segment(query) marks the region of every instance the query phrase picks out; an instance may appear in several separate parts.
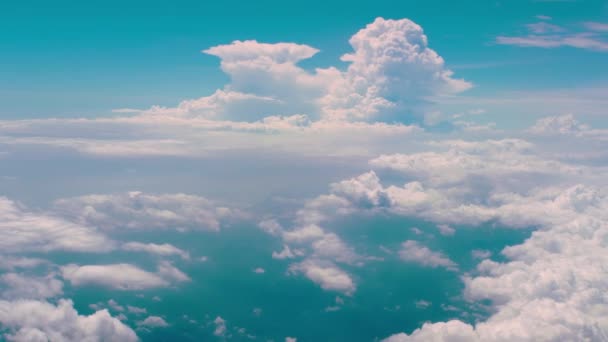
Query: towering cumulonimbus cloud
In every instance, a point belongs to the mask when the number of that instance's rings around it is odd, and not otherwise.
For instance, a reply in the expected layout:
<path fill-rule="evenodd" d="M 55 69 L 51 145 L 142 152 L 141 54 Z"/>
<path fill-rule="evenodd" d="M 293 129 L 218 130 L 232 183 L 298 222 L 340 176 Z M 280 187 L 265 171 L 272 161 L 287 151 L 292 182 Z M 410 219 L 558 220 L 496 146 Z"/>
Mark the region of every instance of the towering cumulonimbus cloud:
<path fill-rule="evenodd" d="M 393 20 L 378 18 L 353 35 L 349 41 L 353 51 L 342 56 L 342 60 L 350 63 L 346 70 L 342 71 L 335 67 L 317 68 L 312 72 L 298 66 L 298 62 L 312 57 L 320 51 L 308 45 L 292 43 L 264 43 L 252 40 L 234 42 L 209 48 L 202 52 L 221 58 L 221 69 L 230 76 L 230 83 L 210 96 L 184 101 L 176 108 L 154 107 L 143 113 L 188 116 L 199 116 L 218 119 L 235 119 L 245 121 L 259 120 L 266 116 L 304 114 L 314 120 L 415 122 L 421 124 L 423 115 L 427 110 L 432 96 L 459 93 L 472 87 L 470 82 L 453 78 L 442 57 L 428 46 L 428 40 L 421 27 L 409 19 Z"/>

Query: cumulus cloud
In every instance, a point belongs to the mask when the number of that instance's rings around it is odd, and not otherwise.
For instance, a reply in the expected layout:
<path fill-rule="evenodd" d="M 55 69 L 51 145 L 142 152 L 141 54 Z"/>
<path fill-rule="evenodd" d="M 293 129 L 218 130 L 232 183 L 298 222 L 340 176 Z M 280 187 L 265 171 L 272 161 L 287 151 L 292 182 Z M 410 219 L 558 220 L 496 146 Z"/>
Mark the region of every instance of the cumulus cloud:
<path fill-rule="evenodd" d="M 298 249 L 294 249 L 292 252 L 292 249 L 287 245 L 283 245 L 283 249 L 279 252 L 273 252 L 272 254 L 272 258 L 275 259 L 289 259 L 297 257 L 295 256 L 300 256 L 304 255 L 304 252 Z"/>
<path fill-rule="evenodd" d="M 401 250 L 399 251 L 399 255 L 402 260 L 419 264 L 423 266 L 434 268 L 441 267 L 454 271 L 458 269 L 456 264 L 446 256 L 439 252 L 433 251 L 416 241 L 409 240 L 402 243 Z"/>
<path fill-rule="evenodd" d="M 471 87 L 471 84 L 463 80 L 452 78 L 452 72 L 446 68 L 444 61 L 435 51 L 428 47 L 428 40 L 421 27 L 408 19 L 394 20 L 378 18 L 350 38 L 349 42 L 354 52 L 342 56 L 342 60 L 351 63 L 341 80 L 332 86 L 331 90 L 321 101 L 328 115 L 333 118 L 349 118 L 363 120 L 402 119 L 398 115 L 420 113 L 431 95 L 458 93 Z"/>
<path fill-rule="evenodd" d="M 226 322 L 222 317 L 218 316 L 213 321 L 215 328 L 213 334 L 216 336 L 220 337 L 225 335 L 226 333 L 227 328 L 226 326 Z"/>
<path fill-rule="evenodd" d="M 170 256 L 175 255 L 180 257 L 185 260 L 191 259 L 189 253 L 170 244 L 165 243 L 163 244 L 147 243 L 133 242 L 124 243 L 121 247 L 124 250 L 129 251 L 140 252 L 144 252 L 161 256 Z"/>
<path fill-rule="evenodd" d="M 352 278 L 345 272 L 330 263 L 314 260 L 306 260 L 297 264 L 293 264 L 289 267 L 291 272 L 301 272 L 308 278 L 325 290 L 338 291 L 350 296 L 355 291 L 356 286 Z"/>
<path fill-rule="evenodd" d="M 69 281 L 74 286 L 96 285 L 119 290 L 139 290 L 162 287 L 168 287 L 174 282 L 181 282 L 189 280 L 188 276 L 183 273 L 167 262 L 160 262 L 157 273 L 148 272 L 130 264 L 89 265 L 80 266 L 73 264 L 68 265 L 61 268 L 63 278 Z"/>
<path fill-rule="evenodd" d="M 48 263 L 48 261 L 39 258 L 23 257 L 8 256 L 4 255 L 0 255 L 0 270 L 9 270 L 33 268 Z"/>
<path fill-rule="evenodd" d="M 231 209 L 216 205 L 208 199 L 198 196 L 183 194 L 148 194 L 135 191 L 126 193 L 105 195 L 90 195 L 56 200 L 54 204 L 54 209 L 63 215 L 77 221 L 106 229 L 135 229 L 139 230 L 154 229 L 181 229 L 219 231 L 222 220 L 231 217 L 234 213 Z M 153 247 L 148 246 L 148 250 Z"/>
<path fill-rule="evenodd" d="M 0 197 L 0 249 L 3 253 L 24 252 L 45 252 L 61 250 L 66 251 L 91 252 L 105 252 L 114 249 L 114 243 L 104 235 L 90 225 L 74 223 L 52 214 L 32 211 L 17 203 L 4 197 Z M 13 259 L 12 264 L 16 265 L 17 260 Z M 22 266 L 26 259 L 21 259 Z"/>
<path fill-rule="evenodd" d="M 78 314 L 70 300 L 59 300 L 56 305 L 46 302 L 31 300 L 24 300 L 8 301 L 0 300 L 0 323 L 7 331 L 5 337 L 10 341 L 126 341 L 139 341 L 133 330 L 109 314 L 107 310 L 98 311 L 91 315 L 85 316 Z"/>
<path fill-rule="evenodd" d="M 140 326 L 151 328 L 157 328 L 168 327 L 169 325 L 162 317 L 156 316 L 148 316 L 148 317 L 144 319 L 144 320 L 137 323 Z"/>
<path fill-rule="evenodd" d="M 63 282 L 56 278 L 56 275 L 52 274 L 40 277 L 36 276 L 28 276 L 23 274 L 13 273 L 7 273 L 0 275 L 0 297 L 7 299 L 43 299 L 56 297 L 63 294 Z"/>
<path fill-rule="evenodd" d="M 529 130 L 531 133 L 552 135 L 557 134 L 577 134 L 589 130 L 589 126 L 579 123 L 572 114 L 540 118 Z"/>

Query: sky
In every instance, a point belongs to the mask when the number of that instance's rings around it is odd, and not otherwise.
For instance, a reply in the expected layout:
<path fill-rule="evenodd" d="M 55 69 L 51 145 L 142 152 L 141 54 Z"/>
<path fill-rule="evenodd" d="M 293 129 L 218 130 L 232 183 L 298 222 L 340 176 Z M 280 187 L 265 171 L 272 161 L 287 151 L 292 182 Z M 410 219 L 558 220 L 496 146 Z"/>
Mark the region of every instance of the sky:
<path fill-rule="evenodd" d="M 379 1 L 368 2 L 312 1 L 291 4 L 275 1 L 221 3 L 200 1 L 5 2 L 0 5 L 0 340 L 10 341 L 558 341 L 608 341 L 608 91 L 608 2 L 583 0 L 443 1 Z"/>

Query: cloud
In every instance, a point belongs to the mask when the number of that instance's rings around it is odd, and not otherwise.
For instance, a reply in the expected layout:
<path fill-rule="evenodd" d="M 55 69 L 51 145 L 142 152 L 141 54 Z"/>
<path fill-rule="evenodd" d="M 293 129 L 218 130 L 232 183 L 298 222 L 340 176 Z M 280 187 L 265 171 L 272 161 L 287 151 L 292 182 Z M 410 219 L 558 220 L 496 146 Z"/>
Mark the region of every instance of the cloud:
<path fill-rule="evenodd" d="M 125 243 L 121 246 L 122 249 L 127 251 L 144 252 L 161 256 L 169 256 L 176 255 L 180 257 L 185 260 L 191 259 L 189 253 L 170 244 L 165 243 L 163 244 L 146 243 L 134 242 L 129 242 Z"/>
<path fill-rule="evenodd" d="M 135 315 L 145 314 L 147 313 L 147 309 L 134 306 L 127 305 L 127 311 L 130 313 L 137 314 Z"/>
<path fill-rule="evenodd" d="M 454 235 L 455 231 L 455 229 L 448 225 L 444 224 L 440 224 L 437 226 L 441 234 L 445 236 L 450 236 Z"/>
<path fill-rule="evenodd" d="M 148 272 L 130 264 L 89 265 L 80 266 L 73 264 L 68 265 L 61 268 L 63 278 L 69 281 L 74 286 L 96 285 L 119 290 L 139 290 L 170 286 L 172 282 L 181 282 L 190 280 L 187 276 L 167 262 L 160 262 L 157 273 Z"/>
<path fill-rule="evenodd" d="M 34 268 L 41 265 L 48 263 L 48 261 L 39 258 L 21 257 L 16 257 L 10 256 L 0 255 L 0 270 L 7 270 L 11 271 L 17 269 L 21 269 Z"/>
<path fill-rule="evenodd" d="M 544 135 L 561 134 L 577 134 L 589 130 L 589 126 L 581 124 L 576 120 L 572 114 L 568 114 L 566 115 L 545 117 L 538 120 L 529 130 L 531 133 Z"/>
<path fill-rule="evenodd" d="M 272 258 L 275 259 L 289 259 L 297 257 L 295 256 L 300 256 L 304 255 L 304 252 L 298 249 L 294 249 L 292 252 L 292 250 L 289 246 L 285 244 L 280 252 L 273 252 L 272 254 Z"/>
<path fill-rule="evenodd" d="M 458 270 L 457 265 L 451 260 L 441 253 L 433 251 L 417 242 L 418 241 L 409 240 L 402 243 L 402 247 L 399 253 L 401 259 L 408 262 L 413 262 L 424 266 L 433 268 L 442 267 L 452 271 Z"/>
<path fill-rule="evenodd" d="M 584 25 L 586 28 L 592 31 L 601 32 L 608 32 L 608 23 L 594 22 L 585 22 Z"/>
<path fill-rule="evenodd" d="M 154 116 L 161 118 L 168 116 L 173 116 L 187 118 L 203 118 L 252 122 L 263 119 L 273 113 L 278 111 L 282 102 L 271 97 L 261 96 L 233 91 L 228 91 L 218 90 L 210 96 L 180 102 L 177 107 L 166 107 L 154 106 L 139 113 L 144 116 Z M 255 107 L 255 111 L 251 109 Z"/>
<path fill-rule="evenodd" d="M 482 250 L 476 249 L 471 251 L 471 255 L 473 258 L 480 259 L 485 259 L 489 258 L 492 254 L 491 252 L 487 250 Z"/>
<path fill-rule="evenodd" d="M 226 322 L 222 317 L 218 316 L 213 321 L 215 328 L 213 334 L 216 336 L 221 337 L 225 335 L 227 329 L 226 326 Z"/>
<path fill-rule="evenodd" d="M 150 328 L 159 328 L 168 327 L 169 325 L 162 317 L 156 316 L 149 316 L 145 319 L 137 323 L 140 326 L 142 326 Z"/>
<path fill-rule="evenodd" d="M 157 272 L 160 276 L 169 281 L 176 282 L 183 282 L 190 281 L 190 278 L 184 273 L 175 267 L 168 261 L 161 261 L 158 266 L 158 270 Z"/>
<path fill-rule="evenodd" d="M 410 336 L 403 333 L 393 335 L 383 340 L 383 342 L 420 342 L 431 341 L 454 342 L 464 342 L 479 341 L 479 339 L 473 328 L 469 325 L 457 320 L 453 320 L 445 323 L 425 323 L 422 328 L 415 330 Z"/>
<path fill-rule="evenodd" d="M 604 24 L 598 23 L 586 23 L 585 26 L 589 31 L 572 32 L 562 27 L 556 25 L 550 24 L 545 21 L 526 25 L 529 34 L 522 36 L 500 36 L 496 37 L 496 43 L 504 45 L 513 45 L 523 47 L 554 48 L 563 47 L 568 47 L 598 51 L 608 51 L 608 41 L 603 37 L 598 35 L 595 31 L 604 31 Z"/>
<path fill-rule="evenodd" d="M 139 230 L 154 229 L 163 229 L 198 230 L 219 231 L 222 220 L 232 217 L 234 212 L 227 208 L 215 205 L 213 202 L 202 197 L 184 194 L 149 194 L 135 191 L 126 193 L 105 195 L 90 195 L 56 200 L 54 204 L 54 209 L 63 215 L 77 221 L 106 229 L 135 229 Z"/>
<path fill-rule="evenodd" d="M 452 78 L 452 72 L 445 68 L 443 59 L 433 50 L 428 47 L 427 38 L 420 26 L 408 19 L 392 20 L 378 18 L 352 36 L 349 42 L 353 49 L 352 53 L 345 54 L 341 59 L 351 63 L 345 73 L 342 80 L 333 85 L 329 93 L 321 100 L 328 115 L 333 118 L 347 118 L 380 121 L 384 120 L 399 121 L 406 119 L 402 115 L 422 112 L 428 101 L 426 97 L 439 94 L 451 94 L 461 92 L 471 87 L 471 84 L 463 80 Z"/>
<path fill-rule="evenodd" d="M 29 252 L 69 251 L 88 252 L 106 252 L 114 249 L 114 243 L 104 235 L 90 225 L 73 223 L 55 215 L 48 213 L 30 211 L 20 204 L 0 196 L 0 249 L 4 253 Z M 25 259 L 21 259 L 21 265 L 23 265 Z M 18 262 L 14 258 L 12 263 Z"/>
<path fill-rule="evenodd" d="M 393 20 L 377 19 L 353 35 L 349 41 L 353 51 L 342 56 L 342 60 L 351 63 L 344 72 L 335 67 L 318 68 L 311 72 L 299 67 L 296 63 L 314 56 L 319 50 L 307 45 L 283 42 L 271 44 L 250 40 L 210 47 L 202 52 L 221 58 L 221 70 L 230 75 L 230 83 L 209 96 L 183 101 L 174 108 L 154 106 L 139 112 L 141 118 L 154 117 L 161 120 L 176 118 L 204 118 L 216 120 L 232 120 L 244 122 L 256 122 L 272 116 L 292 116 L 304 114 L 313 121 L 324 121 L 333 122 L 337 120 L 373 122 L 378 121 L 422 122 L 418 116 L 430 105 L 429 96 L 459 93 L 471 87 L 470 83 L 452 77 L 452 72 L 445 67 L 444 60 L 430 47 L 421 27 L 408 19 Z"/>
<path fill-rule="evenodd" d="M 133 330 L 109 314 L 107 310 L 98 311 L 88 316 L 79 315 L 73 307 L 72 301 L 62 299 L 55 305 L 45 302 L 32 300 L 0 301 L 0 323 L 7 331 L 5 337 L 10 341 L 104 341 L 139 341 Z"/>
<path fill-rule="evenodd" d="M 50 274 L 42 277 L 31 276 L 15 273 L 7 273 L 0 275 L 0 297 L 7 299 L 43 299 L 56 297 L 63 294 L 63 282 L 56 278 L 54 274 Z"/>
<path fill-rule="evenodd" d="M 342 292 L 346 295 L 350 295 L 356 290 L 356 285 L 350 276 L 345 272 L 330 263 L 310 259 L 299 263 L 290 265 L 290 272 L 301 272 L 308 278 L 325 290 Z"/>

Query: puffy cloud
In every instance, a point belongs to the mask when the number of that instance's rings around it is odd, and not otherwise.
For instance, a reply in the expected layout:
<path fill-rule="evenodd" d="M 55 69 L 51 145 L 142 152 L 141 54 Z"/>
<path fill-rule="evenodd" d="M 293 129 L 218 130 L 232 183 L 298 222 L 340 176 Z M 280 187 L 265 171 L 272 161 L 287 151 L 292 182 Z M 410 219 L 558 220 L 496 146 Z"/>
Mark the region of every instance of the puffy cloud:
<path fill-rule="evenodd" d="M 213 320 L 214 326 L 215 324 L 214 335 L 220 337 L 225 335 L 227 329 L 226 324 L 226 322 L 222 317 L 218 316 Z"/>
<path fill-rule="evenodd" d="M 24 252 L 45 252 L 61 250 L 66 251 L 91 252 L 105 252 L 114 248 L 114 243 L 104 235 L 91 226 L 84 224 L 79 224 L 68 221 L 52 214 L 29 211 L 21 205 L 4 197 L 0 197 L 0 249 L 3 253 Z M 8 263 L 24 265 L 25 259 L 21 259 L 21 263 L 13 259 Z"/>
<path fill-rule="evenodd" d="M 154 106 L 147 110 L 139 112 L 144 116 L 155 116 L 161 118 L 168 116 L 174 116 L 186 118 L 203 118 L 242 121 L 254 121 L 262 119 L 277 110 L 278 105 L 282 102 L 269 97 L 260 96 L 233 91 L 229 91 L 217 90 L 214 94 L 196 99 L 186 100 L 179 103 L 177 107 L 171 108 Z M 256 111 L 251 110 L 256 107 Z"/>
<path fill-rule="evenodd" d="M 398 254 L 403 261 L 414 262 L 423 266 L 435 268 L 439 267 L 443 267 L 449 270 L 455 271 L 458 269 L 456 264 L 451 260 L 442 254 L 443 253 L 433 251 L 417 242 L 418 241 L 409 240 L 402 243 L 402 247 Z"/>
<path fill-rule="evenodd" d="M 107 301 L 109 307 L 116 311 L 122 312 L 125 310 L 124 307 L 119 304 L 113 299 L 111 299 Z"/>
<path fill-rule="evenodd" d="M 178 282 L 183 282 L 190 281 L 190 278 L 184 273 L 180 270 L 173 266 L 170 262 L 166 261 L 161 261 L 158 266 L 158 272 L 157 270 L 158 275 L 169 281 Z"/>
<path fill-rule="evenodd" d="M 138 322 L 138 325 L 151 328 L 168 327 L 169 325 L 162 317 L 156 316 L 148 316 L 147 318 L 142 321 Z"/>
<path fill-rule="evenodd" d="M 482 250 L 476 249 L 471 251 L 471 255 L 473 258 L 480 259 L 485 259 L 489 258 L 492 254 L 491 252 L 487 250 Z"/>
<path fill-rule="evenodd" d="M 292 242 L 299 243 L 308 242 L 317 240 L 323 237 L 325 233 L 322 228 L 317 225 L 312 224 L 301 227 L 299 227 L 291 231 L 287 231 L 283 233 L 283 239 L 288 242 Z"/>
<path fill-rule="evenodd" d="M 310 58 L 319 51 L 307 45 L 291 43 L 262 43 L 254 40 L 238 41 L 209 48 L 202 52 L 221 58 L 221 69 L 230 76 L 230 83 L 210 96 L 184 101 L 174 108 L 156 107 L 141 111 L 142 115 L 193 117 L 247 121 L 252 122 L 273 115 L 290 115 L 306 113 L 313 121 L 319 119 L 361 121 L 403 120 L 394 113 L 406 113 L 405 119 L 414 120 L 412 113 L 420 114 L 428 105 L 430 96 L 457 93 L 470 88 L 471 84 L 463 80 L 452 78 L 452 72 L 446 68 L 444 60 L 430 47 L 421 27 L 408 19 L 392 20 L 378 18 L 350 38 L 349 42 L 354 52 L 343 55 L 341 60 L 351 62 L 346 71 L 341 71 L 335 68 L 317 69 L 312 72 L 307 71 L 297 65 L 299 61 Z"/>
<path fill-rule="evenodd" d="M 0 276 L 0 297 L 7 299 L 43 299 L 57 297 L 63 293 L 63 282 L 57 279 L 53 273 L 43 277 L 27 276 L 22 274 L 12 273 L 6 273 L 1 275 Z"/>
<path fill-rule="evenodd" d="M 292 252 L 292 250 L 289 246 L 285 244 L 280 252 L 273 252 L 272 254 L 272 258 L 275 259 L 289 259 L 294 258 L 297 256 L 301 256 L 305 253 L 304 252 L 298 249 L 294 249 Z"/>
<path fill-rule="evenodd" d="M 350 38 L 349 42 L 354 52 L 342 56 L 342 61 L 351 62 L 341 81 L 335 83 L 322 101 L 325 110 L 332 118 L 350 118 L 362 120 L 399 119 L 398 114 L 417 112 L 425 105 L 431 95 L 455 93 L 463 91 L 472 86 L 466 81 L 452 78 L 452 72 L 445 68 L 443 59 L 433 50 L 428 47 L 427 38 L 420 26 L 408 19 L 392 20 L 377 18 L 374 22 L 369 24 Z"/>
<path fill-rule="evenodd" d="M 10 341 L 97 341 L 139 341 L 133 330 L 109 314 L 107 310 L 98 311 L 88 316 L 79 315 L 73 307 L 73 303 L 69 300 L 61 300 L 55 305 L 45 302 L 30 300 L 0 301 L 0 323 L 7 331 L 5 337 Z"/>
<path fill-rule="evenodd" d="M 558 134 L 577 134 L 587 130 L 589 130 L 589 126 L 581 124 L 576 120 L 572 114 L 566 114 L 568 115 L 546 117 L 539 119 L 529 130 L 530 132 L 538 134 L 545 134 L 549 135 Z"/>
<path fill-rule="evenodd" d="M 445 236 L 449 236 L 454 235 L 455 231 L 455 229 L 448 225 L 444 224 L 440 224 L 437 226 L 441 234 Z"/>
<path fill-rule="evenodd" d="M 221 224 L 221 220 L 229 218 L 233 215 L 233 211 L 225 207 L 217 206 L 211 201 L 199 196 L 183 194 L 148 194 L 135 191 L 121 194 L 101 195 L 89 195 L 57 200 L 54 204 L 55 210 L 63 215 L 79 222 L 93 225 L 107 229 L 123 228 L 132 229 L 188 229 L 218 231 Z"/>
<path fill-rule="evenodd" d="M 397 334 L 383 340 L 383 342 L 423 342 L 427 341 L 448 342 L 465 342 L 478 341 L 479 339 L 473 328 L 469 325 L 457 320 L 454 320 L 443 323 L 434 323 L 436 324 L 425 323 L 422 328 L 415 330 L 410 336 L 403 333 Z"/>
<path fill-rule="evenodd" d="M 181 282 L 189 280 L 188 276 L 184 274 L 167 262 L 160 262 L 157 273 L 148 272 L 130 264 L 90 265 L 81 266 L 73 264 L 68 265 L 61 268 L 63 278 L 69 281 L 73 286 L 96 285 L 121 290 L 140 290 L 144 289 L 170 286 L 171 282 Z"/>
<path fill-rule="evenodd" d="M 347 295 L 351 295 L 356 290 L 356 285 L 350 276 L 345 272 L 330 263 L 310 259 L 290 266 L 290 272 L 301 272 L 312 281 L 320 286 L 323 290 L 338 291 Z"/>
<path fill-rule="evenodd" d="M 161 256 L 169 256 L 176 255 L 180 257 L 185 260 L 191 259 L 189 253 L 170 244 L 165 243 L 163 244 L 146 243 L 134 242 L 124 243 L 121 247 L 122 249 L 127 251 L 144 252 Z"/>
<path fill-rule="evenodd" d="M 46 260 L 38 258 L 22 257 L 17 257 L 0 255 L 0 270 L 12 270 L 21 268 L 23 269 L 28 268 L 32 268 L 48 263 Z"/>
<path fill-rule="evenodd" d="M 145 314 L 147 313 L 147 309 L 134 306 L 127 305 L 127 311 L 130 313 L 137 314 L 135 315 Z"/>
<path fill-rule="evenodd" d="M 567 175 L 575 175 L 581 173 L 581 168 L 565 164 L 558 161 L 539 157 L 533 150 L 533 145 L 525 141 L 517 139 L 504 139 L 502 140 L 490 140 L 478 142 L 457 140 L 453 141 L 444 141 L 435 143 L 439 147 L 450 146 L 446 151 L 425 152 L 410 154 L 402 154 L 382 155 L 370 161 L 370 165 L 375 168 L 394 170 L 430 183 L 434 185 L 439 184 L 459 183 L 468 180 L 478 181 L 489 178 L 493 182 L 506 182 L 513 179 L 520 181 L 529 180 L 529 174 L 536 174 L 555 177 Z"/>

